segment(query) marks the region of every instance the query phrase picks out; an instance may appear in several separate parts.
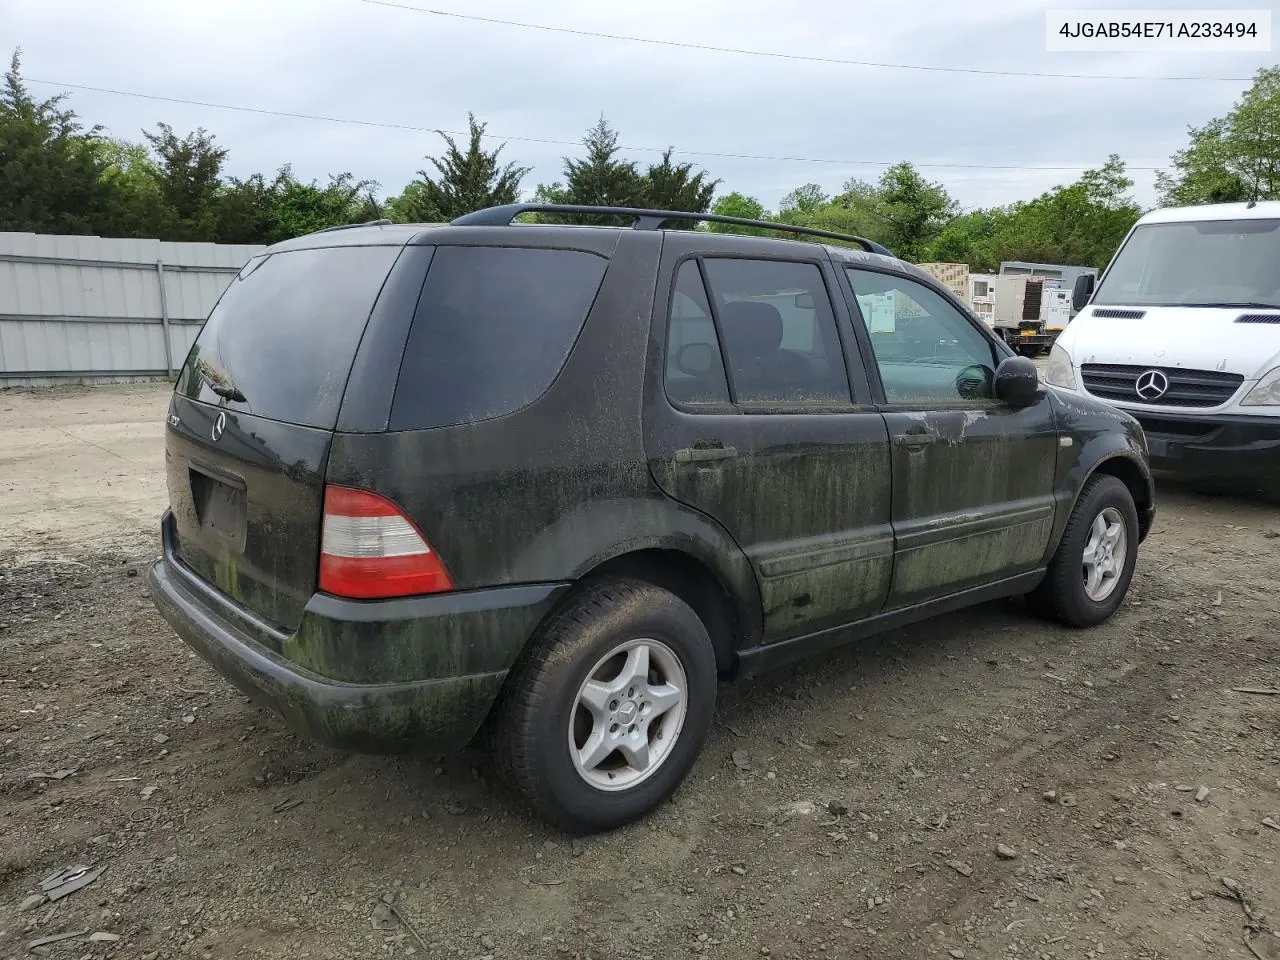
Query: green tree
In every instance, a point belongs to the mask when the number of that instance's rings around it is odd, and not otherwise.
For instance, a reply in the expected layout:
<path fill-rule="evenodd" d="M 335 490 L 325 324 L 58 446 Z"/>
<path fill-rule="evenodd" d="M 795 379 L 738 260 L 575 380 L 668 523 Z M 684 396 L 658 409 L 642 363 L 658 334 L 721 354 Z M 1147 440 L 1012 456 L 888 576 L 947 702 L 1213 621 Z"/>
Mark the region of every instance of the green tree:
<path fill-rule="evenodd" d="M 368 181 L 356 181 L 349 171 L 330 178 L 330 182 L 322 188 L 315 182 L 305 183 L 296 178 L 290 166 L 286 165 L 278 173 L 275 179 L 263 195 L 261 203 L 262 213 L 259 242 L 270 244 L 314 232 L 327 227 L 365 222 L 379 218 L 381 211 L 372 195 L 378 184 Z"/>
<path fill-rule="evenodd" d="M 859 205 L 846 207 L 834 202 L 821 207 L 805 220 L 805 225 L 829 231 L 871 239 L 876 239 L 882 232 L 880 221 L 876 219 L 874 211 Z M 839 246 L 860 246 L 840 241 L 825 241 Z"/>
<path fill-rule="evenodd" d="M 1087 171 L 1074 183 L 1051 190 L 1031 201 L 1015 204 L 1008 208 L 1003 221 L 991 241 L 992 260 L 1023 260 L 1104 267 L 1142 211 L 1129 194 L 1132 184 L 1119 157 L 1113 154 L 1101 168 Z"/>
<path fill-rule="evenodd" d="M 781 221 L 791 223 L 808 225 L 808 220 L 824 206 L 830 203 L 830 200 L 818 184 L 808 183 L 791 191 L 780 200 L 778 214 Z"/>
<path fill-rule="evenodd" d="M 155 133 L 143 131 L 155 155 L 159 189 L 165 204 L 172 212 L 172 221 L 158 226 L 157 235 L 161 240 L 206 241 L 214 239 L 218 217 L 217 206 L 223 186 L 221 174 L 227 151 L 216 144 L 214 137 L 202 128 L 180 138 L 169 124 L 160 122 Z"/>
<path fill-rule="evenodd" d="M 879 179 L 874 215 L 882 223 L 876 238 L 903 260 L 918 261 L 929 244 L 956 214 L 957 205 L 942 185 L 925 180 L 911 164 L 903 162 L 888 168 Z"/>
<path fill-rule="evenodd" d="M 711 206 L 711 212 L 718 215 L 758 220 L 768 220 L 772 216 L 757 199 L 737 192 L 732 192 L 718 198 Z M 758 235 L 767 235 L 771 232 L 763 229 L 711 222 L 705 228 L 713 232 Z"/>
<path fill-rule="evenodd" d="M 1226 116 L 1212 119 L 1203 126 L 1189 128 L 1189 145 L 1171 157 L 1172 171 L 1160 171 L 1156 180 L 1161 202 L 1166 205 L 1190 205 L 1206 203 L 1280 199 L 1280 66 L 1259 69 L 1252 84 Z"/>
<path fill-rule="evenodd" d="M 117 212 L 117 187 L 103 177 L 106 162 L 98 129 L 84 130 L 74 112 L 63 107 L 64 94 L 40 101 L 33 98 L 21 78 L 21 53 L 15 50 L 0 93 L 0 230 L 72 234 L 99 234 Z"/>
<path fill-rule="evenodd" d="M 779 219 L 786 222 L 860 236 L 880 242 L 904 259 L 917 259 L 956 212 L 956 204 L 941 185 L 927 181 L 907 162 L 889 167 L 875 184 L 856 179 L 847 180 L 839 194 L 829 198 L 818 184 L 807 184 L 790 192 L 780 202 Z"/>
<path fill-rule="evenodd" d="M 384 205 L 384 215 L 397 223 L 437 223 L 445 221 L 443 215 L 431 205 L 427 198 L 425 185 L 420 179 L 409 182 L 400 194 L 387 199 Z"/>
<path fill-rule="evenodd" d="M 111 209 L 100 232 L 111 236 L 132 237 L 156 237 L 162 225 L 173 222 L 174 213 L 166 203 L 159 184 L 159 170 L 145 145 L 121 140 L 103 139 L 98 142 L 99 157 L 102 162 L 101 179 L 109 187 L 112 198 Z"/>
<path fill-rule="evenodd" d="M 803 215 L 794 212 L 787 219 L 809 226 L 840 233 L 873 238 L 882 232 L 883 225 L 878 215 L 879 203 L 878 189 L 873 185 L 857 179 L 851 179 L 844 184 L 840 193 L 830 198 L 823 197 L 821 202 L 815 205 L 811 201 L 807 204 L 810 208 L 808 213 Z M 840 246 L 841 241 L 830 241 Z"/>
<path fill-rule="evenodd" d="M 1133 185 L 1119 156 L 1112 154 L 1101 167 L 1087 171 L 1074 183 L 1056 187 L 1032 200 L 997 208 L 973 210 L 950 219 L 922 249 L 919 260 L 962 262 L 981 272 L 995 271 L 1002 260 L 1018 260 L 1104 267 L 1142 211 L 1130 194 Z"/>
<path fill-rule="evenodd" d="M 447 147 L 443 157 L 426 157 L 435 168 L 435 173 L 419 170 L 419 179 L 410 183 L 392 206 L 396 218 L 408 222 L 430 222 L 447 221 L 485 207 L 513 203 L 518 200 L 520 183 L 530 168 L 511 163 L 499 164 L 499 156 L 506 144 L 486 152 L 482 146 L 486 124 L 477 122 L 473 114 L 468 114 L 469 142 L 466 151 L 461 150 L 452 137 L 438 130 Z"/>
<path fill-rule="evenodd" d="M 706 171 L 693 172 L 693 165 L 689 163 L 672 163 L 673 147 L 663 152 L 660 163 L 649 165 L 640 188 L 643 195 L 642 205 L 654 209 L 699 213 L 706 212 L 710 207 L 715 190 L 721 181 L 710 179 Z M 671 221 L 667 226 L 673 229 L 695 229 L 696 223 L 692 221 Z"/>
<path fill-rule="evenodd" d="M 991 245 L 1003 226 L 1007 214 L 1001 208 L 989 209 L 978 209 L 958 215 L 945 224 L 923 253 L 921 261 L 966 263 L 976 272 L 995 272 L 999 266 Z"/>
<path fill-rule="evenodd" d="M 634 162 L 620 159 L 619 134 L 608 126 L 603 114 L 597 124 L 590 129 L 583 140 L 587 156 L 582 160 L 563 158 L 564 187 L 557 182 L 547 186 L 539 185 L 534 198 L 540 202 L 606 206 L 637 207 L 645 204 L 645 181 Z M 586 219 L 592 222 L 613 222 L 617 218 L 594 217 Z M 584 218 L 574 218 L 581 223 Z"/>
<path fill-rule="evenodd" d="M 711 207 L 711 212 L 719 215 L 761 220 L 768 219 L 769 213 L 756 198 L 744 195 L 738 192 L 732 192 L 717 199 Z"/>
<path fill-rule="evenodd" d="M 245 179 L 233 178 L 224 184 L 220 193 L 216 210 L 215 240 L 220 243 L 239 244 L 259 244 L 265 242 L 268 234 L 267 216 L 268 196 L 271 189 L 261 174 L 256 173 Z"/>

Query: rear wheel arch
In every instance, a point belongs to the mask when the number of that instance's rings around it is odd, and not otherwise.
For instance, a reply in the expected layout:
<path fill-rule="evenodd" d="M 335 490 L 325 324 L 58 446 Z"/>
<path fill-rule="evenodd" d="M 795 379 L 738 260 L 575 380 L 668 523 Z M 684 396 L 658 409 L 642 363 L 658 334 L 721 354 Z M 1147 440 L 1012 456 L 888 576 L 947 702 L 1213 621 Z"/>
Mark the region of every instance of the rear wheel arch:
<path fill-rule="evenodd" d="M 705 625 L 684 600 L 650 582 L 612 577 L 580 583 L 541 627 L 508 680 L 490 719 L 497 762 L 505 777 L 546 820 L 576 833 L 613 829 L 647 814 L 668 798 L 691 769 L 713 724 L 716 694 L 716 663 Z M 653 711 L 657 718 L 674 709 L 674 726 L 661 721 L 651 729 L 644 718 L 656 704 L 646 701 L 655 694 L 667 703 Z M 609 786 L 616 772 L 632 779 Z M 633 661 L 631 653 L 642 648 L 647 656 Z M 583 696 L 588 682 L 595 688 L 590 696 Z"/>
<path fill-rule="evenodd" d="M 585 572 L 567 596 L 573 596 L 582 586 L 612 579 L 632 579 L 650 583 L 677 595 L 696 612 L 710 635 L 715 653 L 717 669 L 722 674 L 731 674 L 736 667 L 738 650 L 753 643 L 760 632 L 759 617 L 752 617 L 750 600 L 737 595 L 726 580 L 704 560 L 687 551 L 667 546 L 653 546 L 629 551 L 604 560 Z"/>

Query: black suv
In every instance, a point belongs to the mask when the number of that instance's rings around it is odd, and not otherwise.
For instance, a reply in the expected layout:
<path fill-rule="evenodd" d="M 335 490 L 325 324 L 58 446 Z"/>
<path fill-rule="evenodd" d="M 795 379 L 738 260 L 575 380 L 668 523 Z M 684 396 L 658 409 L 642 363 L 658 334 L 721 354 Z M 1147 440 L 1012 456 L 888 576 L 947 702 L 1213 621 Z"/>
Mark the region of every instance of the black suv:
<path fill-rule="evenodd" d="M 163 556 L 148 572 L 153 599 L 176 632 L 236 685 L 312 737 L 348 749 L 460 748 L 486 729 L 510 779 L 541 815 L 570 830 L 608 829 L 639 817 L 669 795 L 693 765 L 711 725 L 718 681 L 978 602 L 1027 593 L 1035 607 L 1075 627 L 1101 623 L 1122 603 L 1155 508 L 1143 432 L 1130 416 L 1080 396 L 1043 389 L 1031 360 L 1014 356 L 936 280 L 864 239 L 837 237 L 859 248 L 664 226 L 716 220 L 830 239 L 826 232 L 671 212 L 512 205 L 436 226 L 368 225 L 322 232 L 279 244 L 250 260 L 216 305 L 184 363 L 168 412 L 166 463 L 170 508 L 162 520 Z M 627 226 L 514 223 L 528 211 L 563 219 L 612 215 Z"/>

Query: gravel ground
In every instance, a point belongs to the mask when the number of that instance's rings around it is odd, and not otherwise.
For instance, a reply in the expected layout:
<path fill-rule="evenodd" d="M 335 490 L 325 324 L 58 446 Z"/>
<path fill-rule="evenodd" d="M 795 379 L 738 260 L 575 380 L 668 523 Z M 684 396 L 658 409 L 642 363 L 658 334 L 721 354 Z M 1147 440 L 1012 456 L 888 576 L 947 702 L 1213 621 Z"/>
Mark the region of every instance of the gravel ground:
<path fill-rule="evenodd" d="M 487 757 L 355 757 L 303 742 L 238 694 L 177 641 L 150 606 L 140 574 L 156 551 L 154 522 L 163 506 L 161 427 L 167 387 L 138 385 L 0 395 L 0 956 L 227 957 L 666 958 L 670 957 L 1095 958 L 1280 957 L 1280 696 L 1237 691 L 1280 687 L 1280 513 L 1275 506 L 1162 489 L 1156 529 L 1142 549 L 1132 598 L 1108 625 L 1083 633 L 1043 624 L 1014 603 L 994 604 L 901 631 L 748 683 L 722 686 L 717 725 L 701 760 L 672 803 L 641 824 L 577 842 L 535 823 L 492 777 Z M 38 894 L 41 879 L 68 865 L 103 869 L 87 886 L 51 904 Z M 31 949 L 40 937 L 81 935 Z"/>

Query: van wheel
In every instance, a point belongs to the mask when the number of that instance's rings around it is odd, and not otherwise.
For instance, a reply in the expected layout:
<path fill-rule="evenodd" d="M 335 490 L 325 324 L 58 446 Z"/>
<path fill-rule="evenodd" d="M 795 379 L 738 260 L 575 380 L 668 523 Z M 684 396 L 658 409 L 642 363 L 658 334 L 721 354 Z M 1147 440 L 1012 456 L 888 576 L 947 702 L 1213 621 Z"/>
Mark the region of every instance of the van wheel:
<path fill-rule="evenodd" d="M 516 788 L 540 816 L 565 830 L 582 833 L 612 829 L 642 817 L 669 796 L 689 772 L 709 731 L 714 713 L 717 677 L 713 648 L 707 629 L 692 608 L 671 592 L 639 580 L 608 580 L 584 589 L 544 625 L 514 667 L 496 717 L 496 748 L 500 765 Z"/>
<path fill-rule="evenodd" d="M 1115 477 L 1099 475 L 1088 480 L 1077 501 L 1045 578 L 1030 597 L 1033 606 L 1045 615 L 1074 627 L 1094 626 L 1110 618 L 1123 601 L 1131 583 L 1137 556 L 1139 524 L 1135 505 L 1129 489 Z"/>

